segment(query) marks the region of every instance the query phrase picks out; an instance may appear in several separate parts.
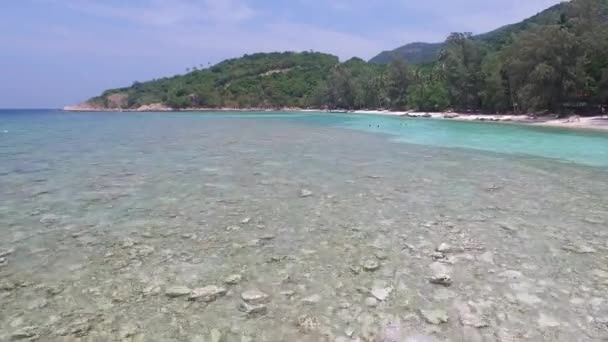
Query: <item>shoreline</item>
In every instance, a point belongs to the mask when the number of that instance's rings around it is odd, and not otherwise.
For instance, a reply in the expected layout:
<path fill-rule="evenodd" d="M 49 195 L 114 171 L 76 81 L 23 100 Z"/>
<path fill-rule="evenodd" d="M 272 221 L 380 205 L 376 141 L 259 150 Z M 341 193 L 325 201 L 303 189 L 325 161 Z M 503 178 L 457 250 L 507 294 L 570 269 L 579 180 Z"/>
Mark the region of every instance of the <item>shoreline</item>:
<path fill-rule="evenodd" d="M 449 112 L 439 112 L 433 113 L 415 112 L 367 111 L 356 111 L 352 114 L 383 115 L 416 118 L 424 118 L 444 120 L 485 122 L 504 123 L 537 126 L 574 129 L 586 129 L 604 131 L 608 131 L 608 115 L 600 115 L 584 117 L 556 118 L 553 116 L 548 116 L 534 117 L 529 115 L 515 114 L 468 114 Z"/>
<path fill-rule="evenodd" d="M 61 109 L 66 112 L 127 112 L 131 113 L 162 112 L 186 113 L 191 112 L 240 112 L 244 113 L 261 112 L 282 112 L 305 113 L 350 114 L 379 115 L 400 117 L 419 118 L 460 121 L 488 122 L 517 124 L 535 126 L 575 129 L 586 129 L 600 131 L 608 131 L 608 115 L 600 115 L 584 117 L 556 118 L 552 116 L 533 117 L 528 115 L 516 114 L 474 114 L 451 112 L 421 112 L 378 110 L 331 111 L 323 109 L 279 108 L 275 109 L 261 108 L 194 108 L 176 109 L 158 106 L 152 106 L 144 108 L 120 110 L 116 109 L 89 108 L 77 106 L 71 106 Z"/>

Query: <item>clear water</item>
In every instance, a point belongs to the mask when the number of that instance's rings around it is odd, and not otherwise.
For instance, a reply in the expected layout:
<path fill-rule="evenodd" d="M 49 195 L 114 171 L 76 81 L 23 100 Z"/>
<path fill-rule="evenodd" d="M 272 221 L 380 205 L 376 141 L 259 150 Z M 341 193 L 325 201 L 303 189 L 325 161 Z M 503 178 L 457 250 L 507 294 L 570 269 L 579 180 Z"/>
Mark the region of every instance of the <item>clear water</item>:
<path fill-rule="evenodd" d="M 310 113 L 303 114 L 289 113 L 222 113 L 222 118 L 280 121 L 326 127 L 339 127 L 390 135 L 392 140 L 406 143 L 442 147 L 463 148 L 533 157 L 551 158 L 560 161 L 596 166 L 608 167 L 608 133 L 592 131 L 526 126 L 514 124 L 467 122 L 407 118 L 371 115 L 320 114 Z M 113 121 L 107 122 L 107 114 L 93 114 L 85 118 L 80 115 L 46 111 L 1 111 L 0 133 L 11 134 L 3 139 L 11 138 L 15 139 L 37 133 L 50 134 L 59 134 L 65 130 L 82 128 L 99 123 L 114 125 Z M 137 125 L 143 120 L 160 124 L 164 121 L 178 118 L 183 121 L 203 124 L 205 120 L 216 120 L 218 113 L 202 114 L 198 113 L 184 114 L 147 113 L 143 119 L 141 114 L 124 115 L 118 124 Z M 51 129 L 57 128 L 57 132 L 46 130 L 40 132 L 35 129 L 41 125 L 45 126 L 51 124 Z"/>
<path fill-rule="evenodd" d="M 438 341 L 602 341 L 608 337 L 608 134 L 482 123 L 464 123 L 371 116 L 267 113 L 254 114 L 126 113 L 74 114 L 44 111 L 4 111 L 0 113 L 0 256 L 0 305 L 0 341 L 24 337 L 46 341 L 82 340 L 99 341 L 207 341 L 220 334 L 223 341 L 328 341 L 357 339 L 375 341 L 405 340 L 407 336 L 428 336 Z M 165 296 L 167 288 L 178 285 L 193 288 L 211 285 L 225 286 L 228 294 L 209 303 Z M 241 293 L 254 287 L 268 294 L 267 313 L 254 317 L 240 312 Z M 439 271 L 449 274 L 454 282 L 449 288 L 429 283 L 429 278 Z M 424 310 L 443 310 L 449 319 L 445 324 L 430 324 Z M 385 300 L 370 306 L 371 289 L 393 289 Z M 458 247 L 437 260 L 435 250 L 442 242 Z M 222 279 L 236 272 L 244 277 L 238 285 L 224 285 Z M 379 269 L 367 272 L 361 268 L 369 259 L 378 262 Z M 303 189 L 312 191 L 311 196 L 301 197 Z M 315 294 L 313 304 L 302 300 Z"/>
<path fill-rule="evenodd" d="M 408 119 L 389 117 L 380 120 L 373 116 L 351 117 L 341 126 L 362 130 L 369 130 L 394 135 L 396 141 L 416 144 L 447 147 L 456 147 L 534 157 L 550 158 L 562 161 L 604 167 L 608 166 L 608 133 L 604 132 L 579 131 L 573 132 L 567 129 L 525 126 L 514 124 L 471 122 L 419 119 Z"/>

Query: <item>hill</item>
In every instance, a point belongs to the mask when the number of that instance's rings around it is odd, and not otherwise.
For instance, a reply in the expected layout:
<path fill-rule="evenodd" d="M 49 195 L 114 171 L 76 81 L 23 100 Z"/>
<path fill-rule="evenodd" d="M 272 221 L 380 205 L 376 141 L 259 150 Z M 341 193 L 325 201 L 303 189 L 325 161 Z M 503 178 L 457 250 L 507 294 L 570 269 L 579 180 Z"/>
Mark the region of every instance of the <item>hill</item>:
<path fill-rule="evenodd" d="M 135 82 L 132 86 L 107 90 L 101 95 L 91 99 L 79 107 L 86 109 L 135 109 L 148 105 L 152 109 L 161 109 L 168 106 L 172 108 L 205 107 L 213 108 L 220 107 L 261 107 L 305 106 L 314 96 L 320 84 L 325 82 L 331 68 L 339 63 L 339 59 L 333 55 L 311 52 L 285 52 L 281 53 L 258 53 L 224 61 L 209 68 L 193 71 L 186 74 L 144 82 Z"/>
<path fill-rule="evenodd" d="M 506 44 L 511 40 L 513 35 L 524 31 L 535 25 L 545 25 L 557 23 L 567 10 L 567 3 L 560 3 L 518 23 L 504 26 L 489 32 L 473 36 L 473 39 L 487 44 L 496 49 Z M 445 43 L 434 43 L 414 42 L 389 51 L 383 51 L 368 62 L 376 64 L 387 64 L 396 58 L 404 60 L 411 64 L 422 64 L 434 62 L 437 58 L 441 50 L 445 47 Z"/>

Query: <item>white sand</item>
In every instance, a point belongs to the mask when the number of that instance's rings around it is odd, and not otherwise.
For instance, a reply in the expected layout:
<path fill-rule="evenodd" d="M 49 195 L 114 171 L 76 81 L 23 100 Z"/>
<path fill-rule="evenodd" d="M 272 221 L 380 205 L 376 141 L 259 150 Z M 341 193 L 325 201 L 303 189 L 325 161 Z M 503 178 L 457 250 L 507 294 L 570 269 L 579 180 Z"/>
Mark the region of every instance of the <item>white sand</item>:
<path fill-rule="evenodd" d="M 595 129 L 608 130 L 608 116 L 598 116 L 574 118 L 549 119 L 545 117 L 539 117 L 537 118 L 526 115 L 499 115 L 477 114 L 465 114 L 459 113 L 437 112 L 433 113 L 419 112 L 384 111 L 376 110 L 362 110 L 351 112 L 354 114 L 364 114 L 381 115 L 402 116 L 413 117 L 465 121 L 482 121 L 525 124 L 544 126 L 571 128 Z"/>

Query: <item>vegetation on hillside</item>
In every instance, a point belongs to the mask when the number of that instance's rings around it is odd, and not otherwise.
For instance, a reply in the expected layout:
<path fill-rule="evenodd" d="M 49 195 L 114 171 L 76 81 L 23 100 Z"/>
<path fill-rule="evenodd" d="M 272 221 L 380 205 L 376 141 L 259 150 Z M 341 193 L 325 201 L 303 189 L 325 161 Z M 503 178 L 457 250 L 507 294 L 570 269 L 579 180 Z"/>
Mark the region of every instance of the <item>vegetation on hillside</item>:
<path fill-rule="evenodd" d="M 355 109 L 411 109 L 429 111 L 452 109 L 460 111 L 511 112 L 573 112 L 598 111 L 608 104 L 608 0 L 575 0 L 556 6 L 524 22 L 499 29 L 481 39 L 468 33 L 452 33 L 443 44 L 436 62 L 422 65 L 409 64 L 399 57 L 387 65 L 368 63 L 355 57 L 341 64 L 337 57 L 316 52 L 256 54 L 226 61 L 206 69 L 195 70 L 184 75 L 141 83 L 137 82 L 130 87 L 107 91 L 99 97 L 89 100 L 90 104 L 108 108 L 137 108 L 143 105 L 161 103 L 174 108 L 201 107 L 253 107 L 264 108 L 301 107 Z"/>
<path fill-rule="evenodd" d="M 507 25 L 486 33 L 472 36 L 472 39 L 496 49 L 500 48 L 511 41 L 513 35 L 524 31 L 536 25 L 547 25 L 556 23 L 567 9 L 568 3 L 560 3 L 518 23 Z M 401 59 L 406 61 L 411 64 L 426 64 L 435 62 L 438 58 L 440 53 L 446 46 L 445 42 L 439 43 L 432 43 L 417 42 L 410 43 L 390 51 L 383 51 L 378 55 L 370 59 L 370 63 L 379 64 L 388 64 L 395 59 Z"/>
<path fill-rule="evenodd" d="M 92 99 L 88 102 L 103 107 L 136 108 L 143 105 L 161 103 L 173 108 L 200 107 L 263 107 L 306 106 L 314 102 L 313 98 L 318 95 L 318 89 L 325 84 L 330 70 L 339 63 L 338 58 L 327 54 L 307 52 L 299 53 L 287 52 L 283 53 L 261 53 L 246 55 L 241 58 L 228 60 L 206 69 L 194 70 L 187 74 L 145 82 L 136 82 L 130 87 L 108 90 L 98 97 Z M 115 94 L 122 94 L 122 97 L 116 98 Z"/>
<path fill-rule="evenodd" d="M 399 59 L 415 65 L 430 63 L 436 61 L 440 52 L 444 47 L 444 42 L 438 43 L 414 42 L 405 45 L 392 50 L 382 52 L 369 60 L 370 63 L 377 64 L 388 64 L 395 59 Z"/>

